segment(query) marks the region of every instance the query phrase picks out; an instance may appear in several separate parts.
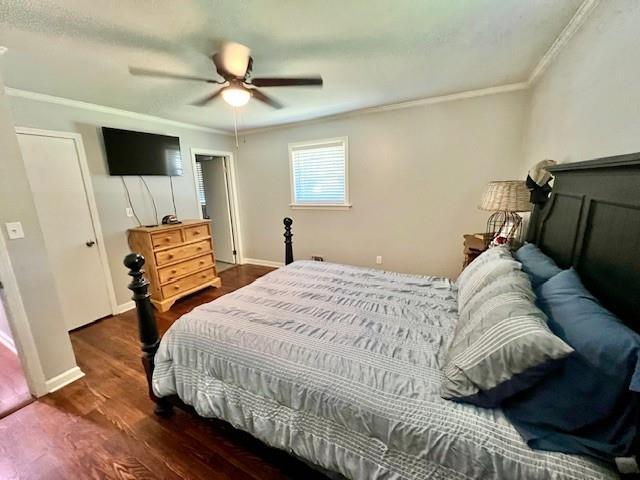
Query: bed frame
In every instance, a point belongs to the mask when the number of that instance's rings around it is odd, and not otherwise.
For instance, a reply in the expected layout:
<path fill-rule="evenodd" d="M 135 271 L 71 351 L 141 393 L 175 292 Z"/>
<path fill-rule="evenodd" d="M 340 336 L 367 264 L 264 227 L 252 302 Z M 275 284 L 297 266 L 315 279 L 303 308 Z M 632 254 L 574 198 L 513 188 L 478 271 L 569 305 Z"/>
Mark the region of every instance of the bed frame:
<path fill-rule="evenodd" d="M 527 240 L 536 244 L 563 268 L 575 267 L 588 289 L 602 301 L 605 306 L 615 313 L 633 330 L 640 332 L 640 153 L 553 166 L 550 170 L 555 177 L 553 190 L 547 202 L 535 206 L 530 219 Z M 144 257 L 133 252 L 125 258 L 124 263 L 133 279 L 130 285 L 136 305 L 143 364 L 149 387 L 149 396 L 155 402 L 157 415 L 171 415 L 173 406 L 192 410 L 175 396 L 159 398 L 154 395 L 151 385 L 155 354 L 159 346 L 160 338 L 148 291 L 149 282 L 143 276 Z M 285 265 L 293 262 L 291 219 L 285 217 Z"/>

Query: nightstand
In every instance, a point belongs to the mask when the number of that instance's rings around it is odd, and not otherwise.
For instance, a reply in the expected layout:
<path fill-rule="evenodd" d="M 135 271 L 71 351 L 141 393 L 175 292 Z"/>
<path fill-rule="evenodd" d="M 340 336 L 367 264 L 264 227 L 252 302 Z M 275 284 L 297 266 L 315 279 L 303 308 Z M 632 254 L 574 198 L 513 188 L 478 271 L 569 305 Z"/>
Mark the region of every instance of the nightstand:
<path fill-rule="evenodd" d="M 464 241 L 464 256 L 463 269 L 467 267 L 471 262 L 487 249 L 485 238 L 485 234 L 481 233 L 474 234 L 467 234 L 463 235 Z"/>

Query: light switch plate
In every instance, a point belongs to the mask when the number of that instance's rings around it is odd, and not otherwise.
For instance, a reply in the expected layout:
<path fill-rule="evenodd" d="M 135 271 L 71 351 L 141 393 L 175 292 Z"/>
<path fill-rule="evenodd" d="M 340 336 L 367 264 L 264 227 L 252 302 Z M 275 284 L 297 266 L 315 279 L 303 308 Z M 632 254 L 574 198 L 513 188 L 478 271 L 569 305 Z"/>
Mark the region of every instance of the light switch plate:
<path fill-rule="evenodd" d="M 9 239 L 17 239 L 24 238 L 24 233 L 23 228 L 21 222 L 7 222 L 5 225 L 7 230 Z"/>

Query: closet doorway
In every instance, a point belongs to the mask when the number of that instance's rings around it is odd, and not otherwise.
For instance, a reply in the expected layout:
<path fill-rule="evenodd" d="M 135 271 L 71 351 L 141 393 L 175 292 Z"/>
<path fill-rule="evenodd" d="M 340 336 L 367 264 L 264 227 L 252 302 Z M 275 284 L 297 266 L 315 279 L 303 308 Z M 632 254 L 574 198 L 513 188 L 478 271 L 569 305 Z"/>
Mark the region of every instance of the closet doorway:
<path fill-rule="evenodd" d="M 238 226 L 237 203 L 233 158 L 231 153 L 197 149 L 192 149 L 192 159 L 198 206 L 201 218 L 211 220 L 217 271 L 221 272 L 241 263 Z"/>
<path fill-rule="evenodd" d="M 9 310 L 4 306 L 7 304 L 4 293 L 4 286 L 0 280 L 0 419 L 12 413 L 34 401 L 29 388 L 22 366 L 21 362 L 18 356 L 15 343 L 11 329 L 9 325 Z"/>

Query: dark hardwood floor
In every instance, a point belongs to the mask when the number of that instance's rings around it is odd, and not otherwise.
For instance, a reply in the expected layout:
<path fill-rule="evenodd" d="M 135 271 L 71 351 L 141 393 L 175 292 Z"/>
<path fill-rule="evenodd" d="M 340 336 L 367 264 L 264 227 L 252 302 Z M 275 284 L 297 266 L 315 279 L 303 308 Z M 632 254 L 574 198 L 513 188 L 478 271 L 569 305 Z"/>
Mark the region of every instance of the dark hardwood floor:
<path fill-rule="evenodd" d="M 25 406 L 33 401 L 18 358 L 15 354 L 2 344 L 0 344 L 0 419 Z"/>
<path fill-rule="evenodd" d="M 139 344 L 134 310 L 114 317 L 107 318 L 74 332 L 71 336 L 78 363 L 86 374 L 84 378 L 0 420 L 0 479 L 7 479 L 175 479 L 327 479 L 322 475 L 283 452 L 272 449 L 221 421 L 201 419 L 178 410 L 172 418 L 162 419 L 153 415 L 139 358 Z M 244 265 L 220 273 L 224 285 L 218 290 L 211 288 L 180 301 L 168 312 L 157 315 L 161 331 L 165 331 L 178 317 L 195 307 L 243 286 L 271 270 L 264 267 Z"/>

